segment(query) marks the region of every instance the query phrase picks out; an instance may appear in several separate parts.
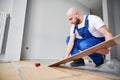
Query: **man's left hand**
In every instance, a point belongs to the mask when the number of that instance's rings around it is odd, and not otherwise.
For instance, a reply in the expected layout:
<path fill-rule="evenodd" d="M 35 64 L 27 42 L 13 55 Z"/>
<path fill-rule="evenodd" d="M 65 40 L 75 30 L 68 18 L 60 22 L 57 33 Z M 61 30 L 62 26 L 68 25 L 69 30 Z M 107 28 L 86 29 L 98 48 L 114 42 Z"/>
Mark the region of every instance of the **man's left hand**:
<path fill-rule="evenodd" d="M 110 50 L 107 48 L 103 48 L 105 49 L 100 49 L 95 52 L 97 53 L 101 53 L 99 54 L 107 55 L 108 54 Z"/>

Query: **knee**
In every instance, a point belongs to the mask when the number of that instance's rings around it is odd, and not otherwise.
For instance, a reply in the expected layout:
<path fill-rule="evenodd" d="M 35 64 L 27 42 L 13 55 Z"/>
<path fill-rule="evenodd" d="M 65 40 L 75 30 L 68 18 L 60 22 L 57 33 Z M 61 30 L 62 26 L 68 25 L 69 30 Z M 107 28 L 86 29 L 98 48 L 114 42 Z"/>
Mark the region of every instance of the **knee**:
<path fill-rule="evenodd" d="M 98 58 L 103 56 L 103 55 L 98 53 L 94 53 L 89 55 L 88 56 L 93 59 L 94 58 Z"/>
<path fill-rule="evenodd" d="M 70 36 L 69 35 L 66 39 L 66 43 L 67 45 L 70 39 Z"/>
<path fill-rule="evenodd" d="M 80 46 L 81 50 L 84 50 L 92 46 L 88 43 L 89 42 L 83 41 L 80 43 Z"/>

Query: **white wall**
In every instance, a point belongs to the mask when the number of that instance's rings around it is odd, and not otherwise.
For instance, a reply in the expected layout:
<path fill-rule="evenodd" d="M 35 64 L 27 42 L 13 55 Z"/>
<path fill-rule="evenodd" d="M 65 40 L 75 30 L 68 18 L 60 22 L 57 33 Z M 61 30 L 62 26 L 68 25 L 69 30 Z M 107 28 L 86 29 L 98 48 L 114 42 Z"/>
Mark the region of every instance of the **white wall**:
<path fill-rule="evenodd" d="M 5 10 L 6 12 L 10 12 L 11 19 L 10 20 L 10 25 L 8 35 L 6 50 L 4 58 L 4 60 L 20 60 L 21 49 L 22 43 L 23 32 L 24 26 L 25 12 L 26 10 L 27 0 L 0 0 L 0 5 L 1 9 L 0 7 L 1 10 Z"/>
<path fill-rule="evenodd" d="M 12 8 L 13 0 L 0 0 L 0 11 L 5 11 L 3 12 L 11 13 L 12 12 Z"/>
<path fill-rule="evenodd" d="M 5 13 L 10 13 L 11 15 L 12 9 L 13 0 L 0 0 L 0 11 L 7 12 Z M 0 60 L 3 60 L 4 58 L 4 54 L 0 54 Z"/>
<path fill-rule="evenodd" d="M 66 12 L 68 8 L 72 7 L 76 7 L 82 11 L 83 13 L 88 14 L 90 13 L 89 9 L 82 5 L 78 2 L 74 0 L 28 0 L 27 10 L 26 17 L 25 27 L 24 34 L 23 44 L 22 51 L 22 59 L 57 59 L 65 55 L 66 45 L 65 40 L 67 35 L 69 34 L 70 24 L 66 17 Z M 28 49 L 25 48 L 28 47 Z"/>

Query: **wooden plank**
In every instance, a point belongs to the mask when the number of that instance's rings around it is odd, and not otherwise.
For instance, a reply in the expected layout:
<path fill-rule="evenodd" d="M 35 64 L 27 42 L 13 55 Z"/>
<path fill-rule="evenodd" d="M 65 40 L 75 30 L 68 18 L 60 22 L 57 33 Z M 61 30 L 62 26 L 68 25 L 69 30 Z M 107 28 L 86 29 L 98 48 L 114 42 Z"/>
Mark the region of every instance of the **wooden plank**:
<path fill-rule="evenodd" d="M 23 65 L 22 67 L 22 63 L 18 63 L 20 64 L 19 70 L 20 72 L 24 78 L 22 79 L 27 80 L 98 80 L 96 79 L 101 80 L 115 80 L 112 78 L 110 78 L 99 75 L 93 74 L 89 72 L 81 70 L 79 70 L 67 67 L 50 67 L 43 65 L 42 65 L 39 67 L 32 66 L 34 65 L 32 63 L 30 66 L 29 62 L 25 64 L 25 63 L 24 61 Z"/>
<path fill-rule="evenodd" d="M 93 53 L 97 50 L 99 49 L 112 47 L 116 45 L 120 44 L 120 34 L 107 41 L 105 41 L 92 47 L 85 50 L 75 55 L 70 57 L 57 62 L 50 65 L 48 66 L 59 66 L 61 64 L 65 64 L 65 63 L 79 58 L 89 55 Z"/>
<path fill-rule="evenodd" d="M 38 68 L 34 67 L 21 67 L 20 70 L 21 74 L 23 75 L 25 80 L 55 80 L 56 78 L 63 77 L 68 77 L 72 75 L 68 74 L 67 74 L 61 71 L 57 70 L 56 70 L 53 68 L 51 68 L 46 66 L 42 66 Z"/>
<path fill-rule="evenodd" d="M 10 63 L 0 63 L 0 80 L 20 80 L 19 75 L 18 77 L 17 73 L 14 68 L 12 64 Z"/>
<path fill-rule="evenodd" d="M 72 75 L 68 74 L 67 74 L 61 71 L 55 69 L 41 64 L 41 66 L 40 67 L 36 67 L 34 66 L 34 62 L 27 61 L 24 61 L 20 62 L 16 62 L 17 65 L 19 65 L 19 73 L 23 75 L 21 76 L 26 80 L 55 80 L 56 78 L 63 77 L 68 77 Z"/>
<path fill-rule="evenodd" d="M 55 69 L 41 64 L 41 66 L 39 67 L 35 67 L 34 63 L 35 65 L 35 62 L 33 61 L 21 61 L 19 62 L 20 61 L 14 63 L 19 67 L 19 74 L 21 74 L 22 78 L 25 80 L 53 80 L 60 77 L 68 77 L 72 75 L 68 74 L 67 74 L 61 71 Z"/>

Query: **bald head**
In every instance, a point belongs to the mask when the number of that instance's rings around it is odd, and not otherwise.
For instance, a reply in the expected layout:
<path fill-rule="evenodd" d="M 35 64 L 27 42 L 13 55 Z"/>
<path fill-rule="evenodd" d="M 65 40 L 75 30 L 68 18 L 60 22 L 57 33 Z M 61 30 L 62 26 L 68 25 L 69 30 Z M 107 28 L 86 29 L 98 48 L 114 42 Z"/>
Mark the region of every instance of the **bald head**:
<path fill-rule="evenodd" d="M 67 16 L 75 15 L 76 14 L 80 12 L 75 8 L 69 8 L 67 12 Z"/>
<path fill-rule="evenodd" d="M 67 18 L 69 19 L 70 23 L 77 25 L 77 24 L 81 23 L 82 20 L 84 16 L 80 13 L 78 9 L 74 8 L 69 8 L 67 12 Z"/>

